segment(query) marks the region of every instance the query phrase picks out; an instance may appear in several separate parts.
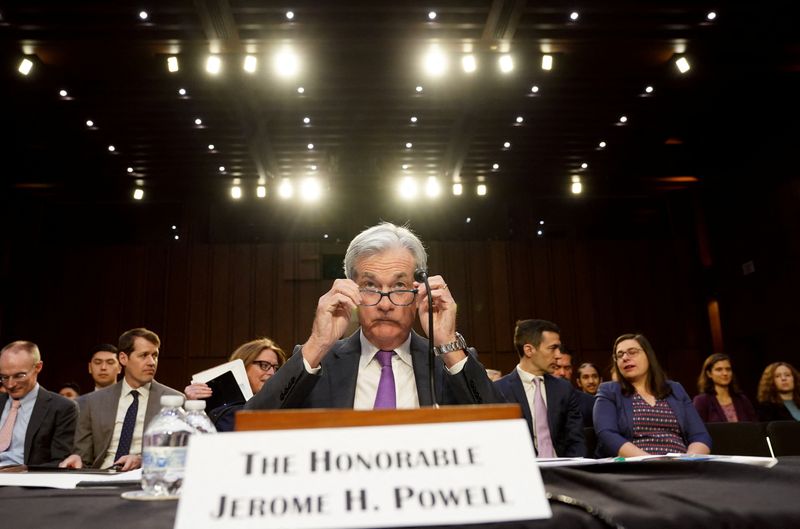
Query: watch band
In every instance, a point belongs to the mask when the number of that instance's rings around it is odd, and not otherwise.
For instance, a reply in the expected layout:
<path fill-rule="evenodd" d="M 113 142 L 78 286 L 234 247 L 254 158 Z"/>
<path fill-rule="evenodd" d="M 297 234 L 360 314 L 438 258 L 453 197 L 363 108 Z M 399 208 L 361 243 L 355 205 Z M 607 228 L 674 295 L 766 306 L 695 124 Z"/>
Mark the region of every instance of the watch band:
<path fill-rule="evenodd" d="M 455 333 L 456 339 L 455 341 L 436 346 L 433 349 L 435 355 L 438 356 L 463 349 L 467 349 L 467 344 L 465 338 L 459 333 L 457 332 Z"/>

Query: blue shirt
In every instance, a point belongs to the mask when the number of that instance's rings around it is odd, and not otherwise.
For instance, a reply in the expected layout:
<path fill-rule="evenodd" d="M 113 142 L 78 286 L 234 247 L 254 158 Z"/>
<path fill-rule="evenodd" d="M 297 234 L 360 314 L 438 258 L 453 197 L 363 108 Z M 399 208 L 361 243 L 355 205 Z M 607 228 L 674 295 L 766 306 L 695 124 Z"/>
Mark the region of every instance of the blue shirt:
<path fill-rule="evenodd" d="M 40 386 L 37 383 L 32 390 L 21 399 L 16 419 L 13 430 L 11 444 L 8 450 L 0 453 L 0 466 L 16 465 L 20 465 L 24 463 L 24 448 L 27 429 L 38 394 Z M 12 403 L 12 399 L 8 398 L 3 409 L 2 415 L 0 418 L 0 426 L 4 424 L 10 412 Z"/>
<path fill-rule="evenodd" d="M 783 400 L 784 404 L 792 416 L 796 421 L 800 421 L 800 410 L 797 406 L 793 400 Z"/>

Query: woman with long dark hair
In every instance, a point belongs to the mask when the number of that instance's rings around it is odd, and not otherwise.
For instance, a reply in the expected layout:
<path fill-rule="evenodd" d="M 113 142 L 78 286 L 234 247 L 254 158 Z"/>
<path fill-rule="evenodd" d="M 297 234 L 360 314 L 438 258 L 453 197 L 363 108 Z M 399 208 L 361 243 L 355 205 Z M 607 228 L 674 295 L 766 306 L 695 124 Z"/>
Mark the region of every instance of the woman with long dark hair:
<path fill-rule="evenodd" d="M 757 421 L 758 419 L 752 404 L 748 398 L 740 391 L 734 374 L 729 356 L 723 353 L 715 353 L 706 358 L 698 379 L 698 394 L 693 400 L 694 405 L 704 422 L 736 422 Z"/>
<path fill-rule="evenodd" d="M 624 334 L 616 339 L 612 352 L 612 359 L 617 381 L 602 383 L 599 388 L 593 414 L 595 428 L 598 440 L 597 451 L 600 457 L 655 455 L 673 453 L 710 454 L 711 438 L 684 388 L 678 383 L 667 379 L 648 340 L 642 334 Z"/>

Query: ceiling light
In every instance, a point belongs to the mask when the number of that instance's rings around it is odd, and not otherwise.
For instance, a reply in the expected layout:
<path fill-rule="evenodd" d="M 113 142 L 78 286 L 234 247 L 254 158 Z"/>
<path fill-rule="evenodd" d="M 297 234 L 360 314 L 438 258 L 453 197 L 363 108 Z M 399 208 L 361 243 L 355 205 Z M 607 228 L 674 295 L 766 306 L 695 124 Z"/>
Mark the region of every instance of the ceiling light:
<path fill-rule="evenodd" d="M 715 20 L 717 16 L 716 12 L 712 11 L 706 15 L 707 20 L 711 21 Z"/>
<path fill-rule="evenodd" d="M 171 56 L 166 59 L 168 60 L 167 61 L 168 71 L 172 73 L 179 71 L 179 65 L 178 60 L 176 56 Z"/>
<path fill-rule="evenodd" d="M 537 236 L 543 236 L 543 230 L 537 230 Z"/>
<path fill-rule="evenodd" d="M 411 177 L 405 177 L 401 179 L 399 186 L 399 193 L 401 198 L 409 200 L 415 198 L 417 194 L 417 185 L 416 180 Z"/>
<path fill-rule="evenodd" d="M 573 182 L 571 185 L 571 191 L 572 193 L 577 195 L 582 193 L 582 183 L 580 182 Z"/>
<path fill-rule="evenodd" d="M 539 223 L 539 225 L 543 225 L 545 224 L 544 220 L 540 220 Z"/>
<path fill-rule="evenodd" d="M 293 195 L 293 187 L 291 181 L 287 178 L 283 178 L 279 186 L 278 191 L 279 197 L 283 199 L 290 199 Z"/>
<path fill-rule="evenodd" d="M 187 91 L 183 88 L 179 88 L 178 90 L 178 94 L 181 96 L 185 96 L 187 93 Z"/>
<path fill-rule="evenodd" d="M 495 171 L 499 170 L 500 167 L 498 163 L 494 163 L 492 166 L 492 169 Z"/>
<path fill-rule="evenodd" d="M 548 71 L 552 70 L 553 64 L 553 59 L 552 55 L 546 54 L 542 56 L 542 60 L 541 67 L 542 69 Z"/>
<path fill-rule="evenodd" d="M 619 122 L 622 123 L 626 123 L 628 120 L 627 116 L 623 115 L 621 117 L 620 115 Z"/>
<path fill-rule="evenodd" d="M 688 61 L 685 57 L 679 57 L 675 62 L 676 66 L 680 72 L 681 73 L 683 74 L 690 70 L 691 67 Z"/>
<path fill-rule="evenodd" d="M 177 235 L 174 235 L 174 240 L 179 240 L 180 236 L 179 238 L 179 235 L 175 234 Z"/>
<path fill-rule="evenodd" d="M 329 235 L 328 234 L 324 234 L 323 237 L 324 239 L 328 239 Z"/>
<path fill-rule="evenodd" d="M 215 145 L 214 144 L 210 144 L 209 143 L 208 148 L 209 151 L 213 151 L 215 149 Z"/>
<path fill-rule="evenodd" d="M 412 116 L 410 119 L 410 122 L 413 123 L 417 123 L 418 119 L 416 116 Z"/>
<path fill-rule="evenodd" d="M 302 94 L 304 94 L 305 90 L 305 88 L 301 86 L 297 88 L 297 93 Z"/>
<path fill-rule="evenodd" d="M 427 74 L 433 76 L 441 76 L 447 71 L 447 59 L 446 57 L 439 47 L 434 45 L 429 49 L 424 58 L 424 68 Z"/>
<path fill-rule="evenodd" d="M 508 73 L 512 71 L 514 67 L 512 57 L 506 54 L 499 57 L 498 62 L 500 70 L 504 73 Z"/>
<path fill-rule="evenodd" d="M 244 60 L 243 67 L 244 71 L 248 73 L 255 73 L 257 69 L 257 58 L 252 55 L 247 55 Z"/>
<path fill-rule="evenodd" d="M 146 11 L 143 10 L 139 12 L 139 18 L 143 21 L 148 19 L 149 15 Z"/>
<path fill-rule="evenodd" d="M 135 188 L 133 194 L 133 199 L 138 200 L 142 200 L 144 196 L 144 192 L 143 189 L 139 188 Z"/>
<path fill-rule="evenodd" d="M 295 15 L 293 11 L 287 11 L 285 15 L 288 20 L 293 20 Z"/>
<path fill-rule="evenodd" d="M 509 149 L 511 147 L 511 143 L 507 141 L 505 142 L 504 142 L 503 146 L 505 149 Z"/>
<path fill-rule="evenodd" d="M 539 87 L 537 85 L 533 85 L 531 88 L 531 92 L 534 93 L 538 93 L 539 91 Z"/>
<path fill-rule="evenodd" d="M 434 20 L 437 18 L 437 14 L 435 11 L 431 11 L 428 13 L 428 17 L 430 21 Z"/>
<path fill-rule="evenodd" d="M 177 228 L 177 226 L 176 225 L 172 225 L 171 228 L 172 230 L 176 230 Z"/>
<path fill-rule="evenodd" d="M 407 142 L 405 145 L 406 149 L 411 149 L 413 146 L 414 145 L 410 142 Z"/>
<path fill-rule="evenodd" d="M 23 58 L 20 63 L 18 67 L 18 71 L 23 75 L 27 76 L 33 68 L 33 62 L 27 58 Z"/>
<path fill-rule="evenodd" d="M 408 164 L 403 164 L 402 167 L 403 170 L 408 170 L 410 167 L 410 165 Z"/>
<path fill-rule="evenodd" d="M 318 169 L 317 165 L 312 164 L 310 167 L 311 172 L 312 171 L 316 171 Z"/>
<path fill-rule="evenodd" d="M 428 177 L 425 188 L 425 192 L 428 197 L 433 198 L 438 197 L 441 193 L 441 187 L 437 178 L 433 177 Z"/>
<path fill-rule="evenodd" d="M 415 90 L 417 93 L 421 93 L 423 90 L 423 86 L 419 85 L 418 84 L 415 88 Z"/>
<path fill-rule="evenodd" d="M 588 163 L 585 163 L 585 162 L 581 164 L 581 168 L 583 169 L 587 169 L 588 167 Z"/>
<path fill-rule="evenodd" d="M 308 145 L 307 143 L 307 148 L 308 150 L 312 150 L 314 149 L 314 145 L 313 143 L 309 143 Z"/>
<path fill-rule="evenodd" d="M 87 120 L 85 123 L 87 127 L 94 127 L 94 122 L 91 120 Z"/>
<path fill-rule="evenodd" d="M 579 13 L 574 11 L 572 12 L 571 12 L 569 16 L 570 20 L 575 21 L 577 21 L 579 17 Z"/>
<path fill-rule="evenodd" d="M 62 90 L 59 91 L 59 95 L 62 97 L 66 97 L 68 96 L 68 92 L 67 91 L 62 89 Z"/>
<path fill-rule="evenodd" d="M 487 193 L 487 188 L 486 184 L 478 184 L 476 191 L 478 196 L 485 196 Z"/>
<path fill-rule="evenodd" d="M 134 171 L 133 167 L 127 167 L 127 172 L 129 173 L 133 173 Z"/>
<path fill-rule="evenodd" d="M 462 57 L 461 63 L 463 71 L 467 73 L 474 73 L 477 69 L 477 63 L 476 59 L 474 55 L 466 55 Z"/>
<path fill-rule="evenodd" d="M 262 185 L 258 185 L 256 189 L 256 194 L 258 198 L 265 198 L 266 196 L 266 186 Z"/>
<path fill-rule="evenodd" d="M 202 125 L 202 120 L 200 118 L 196 118 L 194 121 L 195 125 L 200 126 Z"/>
<path fill-rule="evenodd" d="M 274 60 L 274 64 L 275 70 L 278 76 L 286 78 L 295 76 L 299 71 L 300 66 L 299 63 L 299 59 L 295 53 L 289 48 L 284 48 L 275 55 Z"/>
<path fill-rule="evenodd" d="M 310 124 L 311 120 L 309 116 L 308 118 L 307 116 L 303 118 L 303 123 L 306 124 Z"/>
<path fill-rule="evenodd" d="M 653 92 L 654 90 L 653 86 L 648 86 L 645 88 L 645 92 L 649 94 Z"/>
<path fill-rule="evenodd" d="M 322 193 L 322 188 L 320 182 L 317 178 L 310 177 L 304 179 L 301 184 L 300 192 L 300 196 L 303 201 L 310 202 L 319 200 Z"/>
<path fill-rule="evenodd" d="M 605 148 L 607 145 L 608 144 L 604 141 L 600 141 L 598 145 L 599 148 Z"/>
<path fill-rule="evenodd" d="M 218 168 L 219 172 L 224 173 L 225 171 L 225 166 L 219 166 Z"/>
<path fill-rule="evenodd" d="M 463 185 L 460 183 L 454 183 L 452 187 L 452 191 L 453 195 L 457 196 L 461 196 L 463 193 Z"/>
<path fill-rule="evenodd" d="M 238 200 L 242 198 L 242 191 L 241 186 L 237 185 L 233 185 L 230 189 L 230 192 L 231 196 L 234 200 Z"/>
<path fill-rule="evenodd" d="M 116 149 L 114 145 L 108 145 L 107 150 L 110 152 L 115 152 Z"/>
<path fill-rule="evenodd" d="M 517 116 L 516 119 L 516 123 L 520 124 L 524 122 L 524 118 L 521 116 Z"/>
<path fill-rule="evenodd" d="M 471 223 L 471 217 L 467 217 L 465 220 L 466 223 Z"/>
<path fill-rule="evenodd" d="M 206 61 L 206 70 L 209 74 L 216 75 L 221 71 L 222 62 L 220 57 L 216 55 L 209 55 Z"/>

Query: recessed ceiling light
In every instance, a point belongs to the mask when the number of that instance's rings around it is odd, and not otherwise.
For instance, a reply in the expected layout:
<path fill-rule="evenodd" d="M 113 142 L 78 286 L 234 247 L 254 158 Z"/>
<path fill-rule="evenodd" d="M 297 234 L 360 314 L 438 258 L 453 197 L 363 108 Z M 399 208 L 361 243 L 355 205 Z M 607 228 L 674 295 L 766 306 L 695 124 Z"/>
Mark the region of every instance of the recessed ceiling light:
<path fill-rule="evenodd" d="M 582 193 L 582 183 L 580 182 L 573 182 L 571 185 L 571 191 L 572 193 L 577 195 Z"/>
<path fill-rule="evenodd" d="M 685 73 L 691 69 L 691 67 L 688 60 L 684 57 L 679 57 L 675 62 L 676 66 L 680 72 L 681 74 Z"/>
<path fill-rule="evenodd" d="M 285 199 L 291 198 L 293 195 L 293 191 L 294 191 L 292 183 L 288 178 L 283 178 L 278 188 L 278 194 L 280 198 Z"/>
<path fill-rule="evenodd" d="M 248 73 L 255 73 L 257 69 L 257 58 L 252 55 L 247 55 L 244 60 L 243 67 L 244 71 Z"/>
<path fill-rule="evenodd" d="M 323 237 L 324 239 L 328 239 L 329 237 L 329 235 L 328 234 L 324 234 Z"/>
<path fill-rule="evenodd" d="M 136 188 L 133 193 L 133 198 L 136 200 L 142 200 L 144 196 L 144 190 L 140 188 Z"/>
<path fill-rule="evenodd" d="M 514 66 L 512 56 L 505 54 L 500 56 L 498 63 L 501 72 L 505 73 L 509 73 L 513 70 Z"/>
<path fill-rule="evenodd" d="M 187 93 L 187 91 L 183 88 L 179 88 L 178 90 L 178 94 L 181 96 L 185 96 Z"/>
<path fill-rule="evenodd" d="M 460 183 L 454 183 L 452 187 L 452 191 L 453 195 L 457 196 L 461 196 L 463 193 L 463 185 Z"/>
<path fill-rule="evenodd" d="M 511 143 L 507 141 L 505 142 L 504 142 L 503 146 L 505 149 L 509 149 L 511 147 Z"/>
<path fill-rule="evenodd" d="M 447 71 L 448 63 L 446 56 L 437 45 L 432 45 L 423 58 L 423 63 L 425 71 L 428 75 L 436 77 L 443 75 Z"/>
<path fill-rule="evenodd" d="M 127 172 L 129 173 L 133 173 L 134 171 L 133 167 L 127 167 Z"/>
<path fill-rule="evenodd" d="M 309 116 L 308 118 L 307 116 L 303 118 L 303 123 L 306 124 L 310 124 L 311 120 Z"/>
<path fill-rule="evenodd" d="M 487 193 L 487 188 L 486 184 L 479 184 L 476 189 L 478 197 L 479 196 L 485 196 Z"/>
<path fill-rule="evenodd" d="M 305 88 L 301 86 L 297 88 L 297 93 L 302 94 L 305 92 Z"/>
<path fill-rule="evenodd" d="M 172 230 L 176 230 L 177 228 L 177 226 L 176 225 L 172 225 L 171 228 Z"/>
<path fill-rule="evenodd" d="M 408 164 L 402 164 L 402 169 L 404 170 L 408 170 L 410 167 L 410 165 Z"/>
<path fill-rule="evenodd" d="M 600 141 L 598 145 L 599 148 L 605 148 L 607 145 L 608 144 L 604 141 Z"/>
<path fill-rule="evenodd" d="M 265 198 L 266 196 L 266 186 L 262 185 L 258 185 L 256 189 L 256 194 L 258 198 Z"/>
<path fill-rule="evenodd" d="M 572 12 L 571 12 L 569 16 L 570 20 L 574 21 L 578 20 L 579 16 L 580 16 L 578 12 L 574 11 Z"/>
<path fill-rule="evenodd" d="M 471 217 L 467 217 L 465 220 L 466 223 L 471 223 Z"/>
<path fill-rule="evenodd" d="M 209 144 L 208 146 L 208 150 L 213 151 L 215 149 L 215 145 L 213 144 Z"/>
<path fill-rule="evenodd" d="M 179 65 L 178 60 L 176 56 L 171 56 L 167 58 L 167 62 L 168 70 L 169 72 L 174 73 L 179 71 Z"/>
<path fill-rule="evenodd" d="M 293 11 L 287 11 L 285 15 L 288 20 L 293 20 L 295 15 Z"/>
<path fill-rule="evenodd" d="M 438 197 L 441 193 L 441 187 L 439 182 L 436 177 L 428 177 L 425 187 L 425 193 L 429 198 L 433 198 Z"/>
<path fill-rule="evenodd" d="M 516 123 L 520 124 L 524 122 L 524 118 L 521 116 L 517 116 L 516 119 Z"/>
<path fill-rule="evenodd" d="M 537 236 L 542 236 L 543 234 L 543 230 L 537 230 Z"/>
<path fill-rule="evenodd" d="M 585 162 L 581 164 L 581 168 L 583 169 L 587 169 L 588 167 L 588 163 Z"/>
<path fill-rule="evenodd" d="M 419 85 L 418 84 L 415 88 L 415 89 L 417 93 L 421 93 L 423 90 L 423 86 Z"/>
<path fill-rule="evenodd" d="M 498 171 L 500 167 L 498 163 L 494 163 L 492 166 L 492 169 L 496 171 L 497 169 Z"/>
<path fill-rule="evenodd" d="M 428 15 L 429 20 L 435 20 L 437 17 L 437 13 L 434 11 L 430 11 L 428 14 Z"/>
<path fill-rule="evenodd" d="M 543 225 L 545 224 L 544 220 L 540 220 L 539 223 L 539 225 Z"/>
<path fill-rule="evenodd" d="M 27 58 L 23 58 L 20 63 L 18 67 L 18 71 L 23 75 L 27 76 L 33 68 L 33 62 Z"/>
<path fill-rule="evenodd" d="M 410 142 L 407 142 L 405 145 L 406 149 L 411 149 L 413 146 L 414 145 Z"/>
<path fill-rule="evenodd" d="M 538 93 L 539 91 L 539 87 L 537 85 L 533 85 L 531 88 L 531 92 L 534 93 Z"/>
<path fill-rule="evenodd" d="M 225 172 L 225 166 L 219 166 L 218 169 L 220 173 Z"/>
<path fill-rule="evenodd" d="M 206 70 L 209 74 L 216 75 L 221 71 L 222 63 L 221 58 L 216 55 L 210 55 L 206 61 Z"/>
<path fill-rule="evenodd" d="M 174 235 L 174 240 L 179 240 L 180 236 L 179 238 L 179 235 L 175 234 L 177 235 Z"/>
<path fill-rule="evenodd" d="M 114 152 L 116 149 L 114 145 L 108 145 L 107 149 L 108 149 L 109 152 Z"/>
<path fill-rule="evenodd" d="M 309 150 L 313 150 L 314 149 L 314 145 L 313 143 L 309 143 L 307 146 L 308 151 Z"/>
<path fill-rule="evenodd" d="M 645 88 L 645 92 L 649 94 L 653 92 L 654 90 L 653 86 L 649 86 L 649 85 Z"/>
<path fill-rule="evenodd" d="M 474 73 L 477 69 L 477 63 L 476 59 L 474 55 L 465 55 L 461 61 L 462 65 L 462 69 L 467 73 Z"/>
<path fill-rule="evenodd" d="M 310 170 L 313 171 L 317 171 L 318 167 L 318 166 L 313 164 L 310 166 Z"/>
<path fill-rule="evenodd" d="M 707 20 L 711 21 L 716 19 L 717 15 L 716 12 L 712 11 L 706 15 Z"/>
<path fill-rule="evenodd" d="M 241 186 L 237 185 L 233 185 L 230 190 L 231 196 L 234 200 L 238 200 L 242 198 L 242 191 Z"/>
<path fill-rule="evenodd" d="M 65 90 L 63 89 L 59 91 L 59 95 L 62 97 L 66 97 L 68 96 L 68 92 Z"/>
<path fill-rule="evenodd" d="M 399 191 L 400 197 L 407 200 L 411 199 L 415 197 L 417 193 L 417 184 L 416 180 L 411 177 L 405 177 L 400 180 L 399 187 Z"/>
<path fill-rule="evenodd" d="M 194 121 L 195 125 L 199 126 L 202 125 L 202 120 L 200 118 L 196 118 Z"/>
<path fill-rule="evenodd" d="M 553 66 L 553 56 L 548 54 L 546 54 L 542 56 L 542 60 L 541 67 L 542 69 L 547 71 L 552 70 Z"/>
<path fill-rule="evenodd" d="M 94 122 L 91 120 L 87 120 L 85 123 L 87 127 L 94 127 Z"/>
<path fill-rule="evenodd" d="M 622 123 L 626 123 L 628 120 L 627 116 L 623 115 L 621 117 L 620 115 L 619 122 Z"/>
<path fill-rule="evenodd" d="M 299 57 L 295 54 L 293 50 L 288 47 L 285 47 L 275 54 L 274 59 L 274 68 L 277 75 L 284 78 L 292 77 L 298 74 L 300 67 L 300 62 Z"/>
<path fill-rule="evenodd" d="M 139 12 L 139 18 L 143 21 L 148 19 L 149 15 L 146 11 L 143 10 Z"/>
<path fill-rule="evenodd" d="M 416 116 L 412 116 L 410 119 L 410 122 L 413 123 L 417 123 L 418 119 Z"/>

